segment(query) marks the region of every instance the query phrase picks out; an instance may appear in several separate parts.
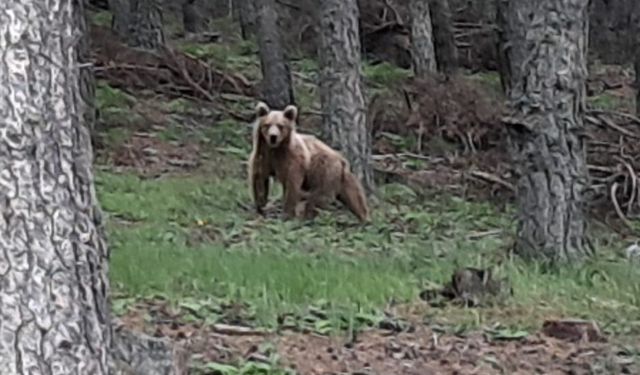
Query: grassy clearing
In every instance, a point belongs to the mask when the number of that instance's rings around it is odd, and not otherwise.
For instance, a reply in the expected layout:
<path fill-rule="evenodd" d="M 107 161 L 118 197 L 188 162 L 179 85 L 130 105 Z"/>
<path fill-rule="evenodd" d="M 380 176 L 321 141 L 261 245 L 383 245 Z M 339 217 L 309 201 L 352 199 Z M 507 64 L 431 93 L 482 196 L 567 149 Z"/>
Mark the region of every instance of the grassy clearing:
<path fill-rule="evenodd" d="M 383 310 L 442 326 L 457 332 L 495 324 L 527 330 L 537 329 L 546 318 L 577 317 L 597 319 L 607 331 L 619 334 L 640 334 L 640 270 L 614 253 L 623 245 L 596 240 L 600 256 L 582 267 L 551 272 L 510 260 L 505 252 L 511 242 L 513 223 L 511 212 L 499 212 L 489 204 L 472 203 L 450 196 L 425 197 L 399 185 L 379 186 L 380 202 L 375 205 L 372 224 L 358 227 L 353 217 L 344 210 L 323 214 L 312 223 L 257 218 L 251 209 L 243 161 L 248 153 L 247 126 L 230 120 L 213 121 L 208 117 L 193 134 L 178 126 L 169 126 L 157 136 L 166 141 L 197 138 L 208 157 L 202 169 L 187 175 L 145 180 L 132 174 L 98 173 L 97 190 L 105 213 L 111 250 L 111 278 L 118 297 L 114 300 L 117 312 L 125 311 L 129 301 L 159 295 L 186 309 L 200 311 L 193 319 L 201 319 L 206 309 L 212 322 L 223 318 L 220 306 L 239 301 L 247 304 L 246 319 L 257 325 L 278 326 L 283 315 L 293 314 L 299 318 L 293 323 L 321 332 L 352 329 L 358 324 L 370 326 L 384 317 Z M 446 282 L 455 268 L 463 266 L 490 267 L 497 265 L 498 274 L 510 277 L 515 296 L 504 305 L 480 309 L 432 308 L 420 302 L 418 296 L 423 287 Z M 254 42 L 181 45 L 180 49 L 229 72 L 239 73 L 256 82 L 261 75 Z M 106 126 L 107 146 L 121 143 L 130 136 L 137 100 L 100 82 L 96 98 Z M 313 60 L 303 59 L 292 62 L 298 102 L 302 109 L 317 106 L 317 65 Z M 363 72 L 369 93 L 392 88 L 411 74 L 387 64 L 364 65 Z M 199 106 L 183 99 L 163 104 L 178 125 L 187 116 L 202 116 Z M 470 76 L 500 94 L 499 80 L 495 74 L 477 74 Z M 237 99 L 226 104 L 245 109 L 254 105 Z M 105 24 L 106 14 L 96 14 L 94 22 Z M 498 235 L 481 235 L 498 229 Z"/>
<path fill-rule="evenodd" d="M 466 202 L 452 197 L 426 199 L 393 185 L 381 188 L 381 202 L 376 206 L 372 224 L 359 228 L 345 211 L 325 213 L 313 223 L 283 222 L 277 219 L 261 220 L 242 206 L 250 202 L 242 173 L 220 177 L 213 175 L 196 175 L 145 181 L 130 175 L 100 173 L 97 185 L 103 207 L 109 214 L 109 236 L 112 249 L 111 277 L 118 291 L 130 296 L 161 294 L 172 300 L 230 298 L 248 303 L 254 311 L 256 323 L 275 327 L 277 317 L 287 313 L 301 314 L 312 305 L 322 305 L 329 315 L 344 317 L 360 313 L 379 313 L 393 301 L 400 306 L 395 310 L 416 313 L 427 321 L 461 329 L 497 323 L 529 329 L 539 326 L 543 319 L 553 317 L 580 317 L 597 319 L 615 333 L 637 333 L 640 290 L 640 270 L 619 260 L 609 249 L 601 248 L 602 257 L 580 268 L 547 273 L 539 269 L 506 259 L 504 249 L 509 243 L 511 224 L 509 213 L 498 213 L 489 205 Z M 430 308 L 418 302 L 419 291 L 426 285 L 444 282 L 457 266 L 490 266 L 503 259 L 499 272 L 510 277 L 516 296 L 504 306 L 474 310 Z M 470 235 L 495 229 L 505 230 L 501 235 L 468 239 Z M 242 168 L 236 159 L 226 158 L 225 162 Z"/>

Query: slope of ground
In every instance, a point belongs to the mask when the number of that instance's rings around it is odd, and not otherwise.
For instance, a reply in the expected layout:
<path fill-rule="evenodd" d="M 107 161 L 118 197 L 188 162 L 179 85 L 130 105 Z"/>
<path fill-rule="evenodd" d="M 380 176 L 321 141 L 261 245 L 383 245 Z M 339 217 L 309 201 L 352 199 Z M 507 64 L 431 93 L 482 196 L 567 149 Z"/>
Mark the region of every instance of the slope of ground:
<path fill-rule="evenodd" d="M 523 263 L 508 255 L 514 231 L 510 206 L 466 200 L 463 185 L 446 185 L 452 169 L 431 173 L 432 157 L 413 153 L 414 135 L 383 133 L 394 153 L 398 148 L 412 155 L 401 167 L 442 183 L 439 187 L 450 192 L 416 189 L 381 179 L 371 224 L 360 226 L 348 212 L 339 208 L 324 213 L 313 222 L 283 222 L 277 218 L 260 218 L 253 213 L 244 164 L 250 150 L 250 127 L 241 118 L 251 115 L 254 99 L 234 92 L 231 84 L 211 98 L 203 94 L 174 95 L 177 86 L 190 92 L 196 89 L 165 82 L 161 93 L 136 89 L 102 75 L 96 92 L 100 116 L 96 138 L 98 195 L 107 218 L 115 312 L 127 326 L 180 341 L 191 349 L 193 374 L 284 374 L 296 370 L 298 374 L 360 374 L 625 373 L 637 373 L 638 349 L 631 344 L 640 335 L 640 270 L 622 254 L 627 244 L 603 229 L 593 233 L 598 256 L 586 265 L 554 271 Z M 502 303 L 467 309 L 451 304 L 430 305 L 419 299 L 422 291 L 447 282 L 455 269 L 468 266 L 491 269 L 510 280 L 514 295 Z M 223 43 L 174 43 L 188 54 L 211 64 L 222 80 L 229 76 L 252 85 L 260 76 L 253 43 L 240 43 L 230 34 Z M 305 58 L 294 62 L 296 90 L 304 118 L 302 128 L 313 131 L 317 122 L 316 63 Z M 608 342 L 595 342 L 585 337 L 559 339 L 540 333 L 545 321 L 566 318 L 596 320 Z M 390 87 L 406 78 L 407 72 L 386 66 L 366 66 L 365 73 L 370 93 L 385 95 Z M 477 75 L 474 79 L 496 88 L 495 77 Z M 277 186 L 271 199 L 277 208 L 280 190 Z M 452 145 L 444 143 L 440 149 L 445 156 Z M 160 68 L 172 72 L 171 63 Z"/>

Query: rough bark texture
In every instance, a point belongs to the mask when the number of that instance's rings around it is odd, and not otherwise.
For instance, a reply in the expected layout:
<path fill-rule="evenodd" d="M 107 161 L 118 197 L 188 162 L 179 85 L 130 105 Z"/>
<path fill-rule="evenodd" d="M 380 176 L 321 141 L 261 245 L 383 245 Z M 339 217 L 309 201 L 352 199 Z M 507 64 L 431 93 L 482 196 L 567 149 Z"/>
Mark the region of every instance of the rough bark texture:
<path fill-rule="evenodd" d="M 82 90 L 76 46 L 81 32 L 78 12 L 83 10 L 81 1 L 65 0 L 16 0 L 0 4 L 0 48 L 3 52 L 0 62 L 0 173 L 0 283 L 0 374 L 107 374 L 111 336 L 108 306 L 107 249 L 101 233 L 101 218 L 93 186 L 92 155 L 88 129 L 82 124 L 87 90 Z"/>
<path fill-rule="evenodd" d="M 294 99 L 291 75 L 289 64 L 283 45 L 278 24 L 278 14 L 276 7 L 275 0 L 255 0 L 258 11 L 258 42 L 263 80 L 261 84 L 261 100 L 265 101 L 271 108 L 278 109 L 282 109 L 290 104 L 294 104 Z"/>
<path fill-rule="evenodd" d="M 455 72 L 458 66 L 458 50 L 455 42 L 455 38 L 451 11 L 448 0 L 429 0 L 434 39 L 436 57 L 439 71 L 446 73 L 451 73 Z"/>
<path fill-rule="evenodd" d="M 588 182 L 585 160 L 585 147 L 582 134 L 585 91 L 588 20 L 588 0 L 545 0 L 534 2 L 527 0 L 511 0 L 505 14 L 508 25 L 510 45 L 506 52 L 511 76 L 507 89 L 509 113 L 504 120 L 510 135 L 509 139 L 518 178 L 517 188 L 518 232 L 516 250 L 525 257 L 541 259 L 553 262 L 574 261 L 584 257 L 590 249 L 586 242 L 583 193 Z"/>
<path fill-rule="evenodd" d="M 634 25 L 632 29 L 633 39 L 632 45 L 633 55 L 632 54 L 634 68 L 635 78 L 635 82 L 634 82 L 636 93 L 636 116 L 640 116 L 640 33 L 640 5 L 634 9 L 632 14 L 630 18 L 634 21 Z"/>
<path fill-rule="evenodd" d="M 635 77 L 636 101 L 636 116 L 640 116 L 640 50 L 637 48 L 640 48 L 640 43 L 636 46 L 634 62 Z"/>
<path fill-rule="evenodd" d="M 496 0 L 496 8 L 495 12 L 496 26 L 497 27 L 496 34 L 497 65 L 502 89 L 505 95 L 510 84 L 511 79 L 511 75 L 509 63 L 507 55 L 507 51 L 509 44 L 508 38 L 514 33 L 508 28 L 511 26 L 507 19 L 507 15 L 509 0 Z"/>
<path fill-rule="evenodd" d="M 109 8 L 112 14 L 111 28 L 118 36 L 124 40 L 127 40 L 130 34 L 131 16 L 131 5 L 130 0 L 108 0 Z"/>
<path fill-rule="evenodd" d="M 234 4 L 237 10 L 241 28 L 241 34 L 243 39 L 246 40 L 250 38 L 250 36 L 255 34 L 257 25 L 257 14 L 255 0 L 235 0 Z"/>
<path fill-rule="evenodd" d="M 428 0 L 410 0 L 410 11 L 412 19 L 411 32 L 412 54 L 413 68 L 416 76 L 421 77 L 437 72 L 437 66 L 433 41 L 433 34 Z"/>
<path fill-rule="evenodd" d="M 323 0 L 320 5 L 320 47 L 319 51 L 321 68 L 320 77 L 320 93 L 325 131 L 330 135 L 332 145 L 342 151 L 351 164 L 352 170 L 361 181 L 368 192 L 373 190 L 373 175 L 370 161 L 371 147 L 371 136 L 366 124 L 366 109 L 364 97 L 361 88 L 361 49 L 359 33 L 359 8 L 356 0 Z"/>
<path fill-rule="evenodd" d="M 200 31 L 201 27 L 201 20 L 198 9 L 195 3 L 195 0 L 184 0 L 182 7 L 183 23 L 184 31 L 188 33 L 196 33 Z"/>
<path fill-rule="evenodd" d="M 131 33 L 129 40 L 130 45 L 136 47 L 153 50 L 159 48 L 165 44 L 165 40 L 163 26 L 163 19 L 161 3 L 162 0 L 130 0 L 132 16 Z"/>

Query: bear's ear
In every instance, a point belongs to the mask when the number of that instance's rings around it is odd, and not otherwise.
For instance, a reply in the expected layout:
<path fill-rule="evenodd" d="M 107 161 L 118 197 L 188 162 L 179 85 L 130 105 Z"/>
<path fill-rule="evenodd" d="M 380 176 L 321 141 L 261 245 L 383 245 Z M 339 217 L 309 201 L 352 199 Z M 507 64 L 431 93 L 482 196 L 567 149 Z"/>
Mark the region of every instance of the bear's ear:
<path fill-rule="evenodd" d="M 288 105 L 284 110 L 284 117 L 290 121 L 294 123 L 297 119 L 298 114 L 298 110 L 296 106 L 292 105 Z"/>
<path fill-rule="evenodd" d="M 269 112 L 270 110 L 267 104 L 263 102 L 259 102 L 256 106 L 255 111 L 258 118 L 266 116 Z"/>

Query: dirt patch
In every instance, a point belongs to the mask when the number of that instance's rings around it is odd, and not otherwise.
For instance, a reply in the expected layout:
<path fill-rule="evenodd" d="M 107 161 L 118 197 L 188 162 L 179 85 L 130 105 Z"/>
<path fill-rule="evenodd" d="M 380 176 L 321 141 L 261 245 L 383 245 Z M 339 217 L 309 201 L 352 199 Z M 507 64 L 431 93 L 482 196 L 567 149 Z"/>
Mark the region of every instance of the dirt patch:
<path fill-rule="evenodd" d="M 413 332 L 396 334 L 378 330 L 367 331 L 350 340 L 343 337 L 330 337 L 311 334 L 287 333 L 280 335 L 223 335 L 210 327 L 187 324 L 168 323 L 158 325 L 152 333 L 156 336 L 167 337 L 182 343 L 191 351 L 194 362 L 211 362 L 233 364 L 248 360 L 263 361 L 272 353 L 263 351 L 276 351 L 281 359 L 281 365 L 294 369 L 300 374 L 309 375 L 342 374 L 397 374 L 416 375 L 439 374 L 551 374 L 638 373 L 640 369 L 635 362 L 616 347 L 602 343 L 574 342 L 565 341 L 538 334 L 517 341 L 493 340 L 487 335 L 478 332 L 464 337 L 439 333 L 426 326 L 417 327 Z"/>
<path fill-rule="evenodd" d="M 96 78 L 106 80 L 110 86 L 126 90 L 151 91 L 172 98 L 187 98 L 206 101 L 216 105 L 219 109 L 224 110 L 223 106 L 218 104 L 221 93 L 238 94 L 244 96 L 252 96 L 256 93 L 253 84 L 240 74 L 222 71 L 186 54 L 169 47 L 164 48 L 158 51 L 149 51 L 129 47 L 121 41 L 109 28 L 91 25 L 92 52 L 95 63 Z M 228 111 L 228 115 L 243 120 L 248 120 L 245 114 Z"/>
<path fill-rule="evenodd" d="M 209 362 L 235 364 L 247 361 L 268 362 L 271 355 L 277 353 L 280 358 L 279 364 L 296 370 L 298 374 L 311 375 L 342 374 L 390 374 L 413 375 L 444 374 L 551 374 L 638 373 L 640 368 L 629 352 L 600 338 L 591 341 L 587 335 L 581 339 L 560 339 L 538 333 L 527 336 L 502 336 L 490 331 L 459 335 L 452 334 L 420 324 L 414 325 L 401 333 L 377 329 L 366 330 L 349 337 L 345 335 L 332 337 L 308 333 L 291 332 L 267 333 L 255 329 L 213 324 L 207 325 L 197 322 L 184 322 L 177 311 L 173 311 L 165 305 L 146 304 L 145 310 L 135 309 L 122 316 L 122 322 L 127 328 L 148 333 L 157 337 L 167 337 L 186 346 L 192 355 L 192 366 Z"/>
<path fill-rule="evenodd" d="M 155 134 L 143 132 L 137 132 L 122 144 L 110 150 L 106 150 L 106 155 L 107 163 L 114 166 L 119 169 L 130 170 L 142 176 L 156 176 L 167 173 L 179 171 L 191 170 L 200 166 L 200 149 L 199 144 L 174 141 L 165 141 L 158 138 Z"/>

